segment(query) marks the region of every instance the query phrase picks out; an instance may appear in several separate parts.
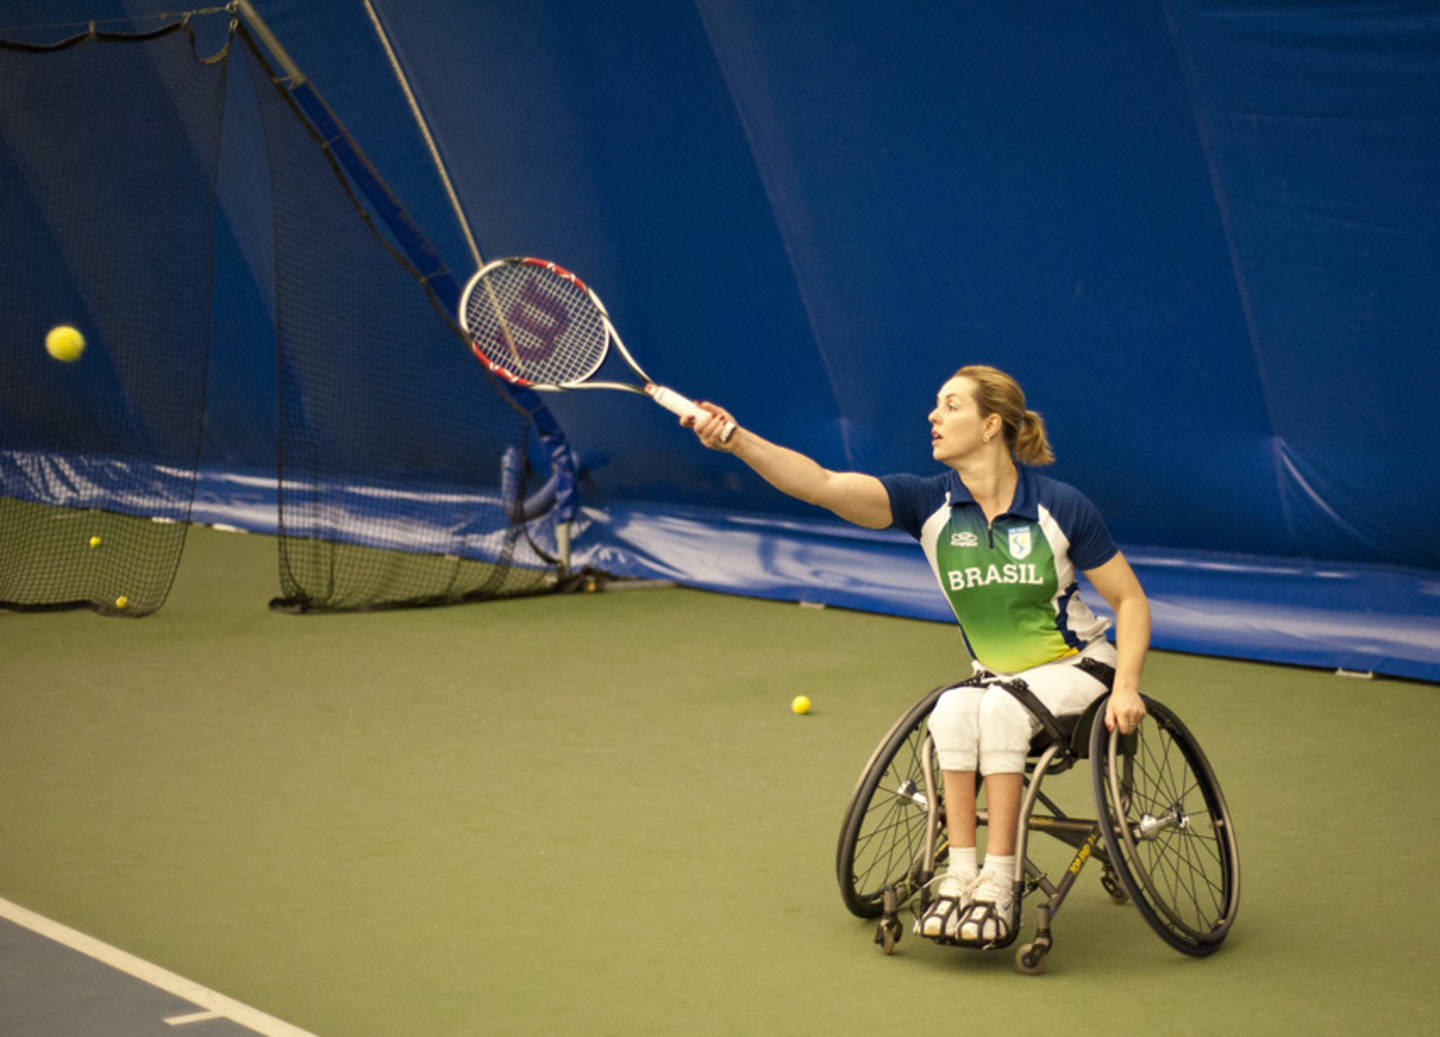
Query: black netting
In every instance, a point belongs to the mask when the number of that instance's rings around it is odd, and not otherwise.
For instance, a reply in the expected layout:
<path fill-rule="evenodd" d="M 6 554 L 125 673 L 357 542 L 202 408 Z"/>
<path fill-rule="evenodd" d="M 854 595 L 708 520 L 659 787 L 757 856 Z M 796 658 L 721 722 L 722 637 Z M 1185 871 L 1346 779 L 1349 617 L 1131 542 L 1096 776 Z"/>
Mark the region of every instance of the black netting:
<path fill-rule="evenodd" d="M 9 607 L 89 606 L 139 615 L 159 609 L 169 592 L 184 544 L 204 411 L 210 314 L 216 171 L 224 107 L 227 61 L 198 59 L 189 29 L 176 25 L 144 38 L 93 33 L 51 48 L 0 44 L 0 237 L 7 254 L 0 270 L 0 602 Z M 51 358 L 43 348 L 48 328 L 63 324 L 79 328 L 88 344 L 80 360 L 66 364 Z M 165 514 L 157 517 L 156 498 L 166 501 Z"/>
<path fill-rule="evenodd" d="M 548 499 L 525 494 L 532 419 L 476 365 L 441 301 L 366 212 L 377 200 L 373 183 L 363 202 L 333 157 L 336 137 L 320 140 L 284 83 L 277 83 L 252 42 L 199 58 L 187 22 L 142 35 L 89 33 L 50 47 L 0 42 L 0 236 L 8 251 L 0 276 L 0 607 L 25 608 L 85 606 L 140 616 L 164 603 L 183 549 L 206 422 L 207 365 L 212 340 L 212 299 L 237 299 L 255 286 L 216 284 L 217 180 L 229 61 L 246 61 L 263 131 L 224 146 L 271 183 L 275 317 L 243 333 L 226 324 L 225 343 L 250 349 L 276 350 L 278 386 L 267 392 L 253 428 L 277 426 L 280 605 L 298 609 L 350 609 L 456 601 L 541 591 L 555 586 L 555 563 L 534 546 L 532 525 L 546 526 Z M 61 323 L 81 329 L 89 346 L 73 364 L 53 360 L 44 349 L 46 332 Z M 226 359 L 209 390 L 234 410 Z M 232 243 L 235 227 L 222 205 L 218 225 Z"/>
<path fill-rule="evenodd" d="M 452 322 L 415 272 L 367 218 L 343 174 L 262 61 L 252 63 L 265 133 L 275 210 L 275 285 L 279 376 L 281 580 L 288 606 L 343 609 L 450 601 L 531 592 L 551 586 L 555 570 L 535 554 L 515 514 L 525 498 L 522 471 L 530 419 L 481 373 Z"/>

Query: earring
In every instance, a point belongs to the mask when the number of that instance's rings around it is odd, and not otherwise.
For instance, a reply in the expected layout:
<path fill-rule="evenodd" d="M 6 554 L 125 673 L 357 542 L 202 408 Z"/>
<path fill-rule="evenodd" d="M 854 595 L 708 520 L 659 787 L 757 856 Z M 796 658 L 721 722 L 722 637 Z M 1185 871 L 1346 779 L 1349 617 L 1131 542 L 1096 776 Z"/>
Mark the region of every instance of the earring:
<path fill-rule="evenodd" d="M 982 436 L 982 443 L 988 443 L 991 438 L 990 434 L 986 434 Z"/>

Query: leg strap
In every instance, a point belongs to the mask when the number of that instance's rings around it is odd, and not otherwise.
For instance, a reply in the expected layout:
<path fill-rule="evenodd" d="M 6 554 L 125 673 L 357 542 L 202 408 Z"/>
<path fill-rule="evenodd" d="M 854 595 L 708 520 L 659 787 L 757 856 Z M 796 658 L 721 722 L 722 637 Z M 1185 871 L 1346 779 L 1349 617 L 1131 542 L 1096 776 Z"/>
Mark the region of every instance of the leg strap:
<path fill-rule="evenodd" d="M 1017 677 L 996 682 L 1019 701 L 1034 716 L 1051 740 L 1068 753 L 1074 726 L 1074 717 L 1063 723 L 1038 697 L 1023 679 Z M 1076 668 L 1097 680 L 1108 691 L 1114 686 L 1115 669 L 1106 663 L 1089 657 L 1082 657 L 1075 664 Z"/>
<path fill-rule="evenodd" d="M 958 897 L 942 895 L 935 899 L 921 918 L 916 922 L 915 929 L 918 935 L 942 942 L 953 942 L 957 936 L 961 917 L 963 913 L 961 901 Z"/>
<path fill-rule="evenodd" d="M 978 900 L 971 904 L 961 920 L 956 941 L 959 945 L 984 949 L 1009 944 L 1015 922 L 1013 914 L 1000 911 L 995 903 L 988 901 Z"/>
<path fill-rule="evenodd" d="M 998 683 L 1032 713 L 1054 743 L 1063 747 L 1068 746 L 1069 736 L 1064 727 L 1052 712 L 1029 687 L 1023 679 L 1013 678 Z"/>
<path fill-rule="evenodd" d="M 1099 681 L 1107 691 L 1113 689 L 1115 670 L 1111 665 L 1090 657 L 1083 657 L 1077 662 L 1077 667 Z"/>

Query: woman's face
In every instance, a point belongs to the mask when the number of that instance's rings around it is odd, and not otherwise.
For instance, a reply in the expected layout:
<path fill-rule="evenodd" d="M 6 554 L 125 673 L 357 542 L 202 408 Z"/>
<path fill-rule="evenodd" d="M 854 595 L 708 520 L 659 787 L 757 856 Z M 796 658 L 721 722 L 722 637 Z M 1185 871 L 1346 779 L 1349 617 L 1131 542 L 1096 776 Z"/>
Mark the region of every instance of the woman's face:
<path fill-rule="evenodd" d="M 989 422 L 981 417 L 976 400 L 976 387 L 970 379 L 956 376 L 943 384 L 937 396 L 937 402 L 928 419 L 931 427 L 932 455 L 935 460 L 945 463 L 964 457 L 979 449 L 988 425 L 998 424 L 998 418 Z"/>

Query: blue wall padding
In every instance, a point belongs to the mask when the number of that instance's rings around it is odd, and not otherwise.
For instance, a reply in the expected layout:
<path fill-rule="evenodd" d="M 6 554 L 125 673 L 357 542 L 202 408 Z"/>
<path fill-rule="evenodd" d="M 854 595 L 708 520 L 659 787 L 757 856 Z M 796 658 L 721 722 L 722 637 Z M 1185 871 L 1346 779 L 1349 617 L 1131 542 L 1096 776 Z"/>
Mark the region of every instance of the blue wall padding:
<path fill-rule="evenodd" d="M 659 380 L 731 407 L 744 423 L 833 465 L 878 472 L 930 470 L 924 419 L 937 384 L 961 362 L 992 362 L 1016 372 L 1051 426 L 1060 460 L 1055 472 L 1096 498 L 1121 542 L 1440 568 L 1440 441 L 1429 432 L 1439 380 L 1440 217 L 1440 10 L 1312 3 L 1264 9 L 1180 0 L 1158 6 L 794 4 L 741 0 L 603 5 L 544 1 L 472 12 L 430 2 L 379 5 L 486 254 L 539 253 L 578 270 L 602 294 L 627 342 Z M 553 406 L 590 468 L 584 491 L 593 502 L 645 499 L 799 514 L 801 510 L 671 430 L 671 417 L 633 398 L 589 393 L 560 398 Z M 457 269 L 469 262 L 449 210 L 408 129 L 373 33 L 351 21 L 341 34 L 331 5 L 275 4 L 268 16 Z"/>
<path fill-rule="evenodd" d="M 1152 601 L 1154 646 L 1172 650 L 1377 673 L 1440 682 L 1440 573 L 1361 563 L 1319 563 L 1250 555 L 1139 547 L 1126 550 Z M 894 531 L 868 531 L 841 522 L 643 502 L 584 507 L 579 514 L 577 564 L 625 577 L 668 580 L 720 592 L 862 610 L 916 619 L 950 622 L 948 606 L 914 541 Z M 277 532 L 276 483 L 271 473 L 201 469 L 193 501 L 159 472 L 148 481 L 148 499 L 135 466 L 81 457 L 15 457 L 0 451 L 0 479 L 18 495 L 66 504 L 104 497 L 108 483 L 123 478 L 133 513 L 194 521 L 270 533 Z M 405 550 L 461 529 L 488 502 L 475 495 L 414 485 L 361 488 L 333 502 L 348 515 L 342 526 L 374 531 L 366 546 Z M 555 549 L 553 514 L 530 524 L 529 542 L 549 553 Z M 493 561 L 491 537 L 464 538 L 466 557 Z M 957 631 L 954 648 L 957 674 L 966 667 L 964 644 Z M 1101 615 L 1109 612 L 1088 586 L 1082 590 Z M 541 559 L 527 552 L 514 561 L 543 567 Z"/>
<path fill-rule="evenodd" d="M 430 0 L 377 0 L 484 255 L 541 254 L 579 272 L 604 298 L 625 340 L 657 380 L 731 408 L 743 424 L 839 469 L 931 472 L 925 417 L 940 381 L 964 362 L 990 362 L 1016 373 L 1049 424 L 1059 459 L 1052 474 L 1081 487 L 1099 506 L 1119 541 L 1150 560 L 1146 580 L 1227 640 L 1201 650 L 1297 660 L 1322 641 L 1388 660 L 1396 636 L 1429 660 L 1440 645 L 1440 435 L 1440 9 L 1431 4 L 1243 4 L 1182 0 L 1153 5 L 932 5 L 704 0 L 600 5 L 572 0 L 469 6 Z M 801 522 L 820 543 L 839 535 L 810 509 L 782 497 L 726 457 L 702 451 L 668 414 L 635 396 L 596 392 L 547 398 L 581 460 L 582 559 L 662 557 L 674 542 L 665 517 L 678 514 L 719 565 L 737 520 Z M 266 0 L 261 11 L 460 281 L 474 263 L 365 12 L 339 0 Z M 230 349 L 256 349 L 254 368 L 232 354 L 225 366 L 263 371 L 274 339 L 264 328 L 263 225 L 240 218 L 264 154 L 228 142 L 221 200 L 236 217 L 219 234 L 259 325 L 247 336 L 224 305 Z M 207 430 L 210 462 L 241 468 L 269 463 L 238 415 L 273 410 L 257 379 L 238 379 Z M 739 548 L 728 577 L 664 562 L 687 582 L 771 595 L 770 577 L 751 573 Z M 1191 559 L 1270 558 L 1289 575 L 1272 583 Z M 861 567 L 890 567 L 890 545 L 840 538 Z M 1312 624 L 1267 619 L 1292 608 L 1335 618 Z M 1418 573 L 1399 582 L 1325 573 Z M 395 377 L 425 379 L 425 370 L 398 361 Z M 649 516 L 642 524 L 592 520 L 627 513 Z M 1171 574 L 1194 576 L 1172 593 Z"/>
<path fill-rule="evenodd" d="M 1440 681 L 1440 573 L 1361 563 L 1319 563 L 1221 552 L 1131 547 L 1126 552 L 1151 601 L 1154 646 L 1165 649 Z M 620 503 L 584 511 L 592 548 L 581 560 L 610 572 L 638 578 L 674 580 L 705 589 L 951 622 L 947 602 L 913 540 L 895 532 L 873 532 L 834 522 L 811 522 L 750 513 L 726 514 L 710 509 Z M 1111 614 L 1088 583 L 1081 591 L 1099 614 Z M 964 672 L 965 647 L 957 631 L 955 645 L 957 672 Z"/>

